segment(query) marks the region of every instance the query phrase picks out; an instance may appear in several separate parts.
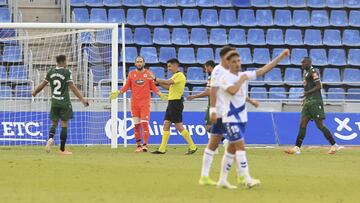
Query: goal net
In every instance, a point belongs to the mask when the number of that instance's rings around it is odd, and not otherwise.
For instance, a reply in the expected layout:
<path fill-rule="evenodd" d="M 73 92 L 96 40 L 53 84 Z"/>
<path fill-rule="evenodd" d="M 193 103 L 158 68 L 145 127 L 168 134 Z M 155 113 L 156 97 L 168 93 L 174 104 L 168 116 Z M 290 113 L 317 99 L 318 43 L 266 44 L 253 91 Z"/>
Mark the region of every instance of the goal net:
<path fill-rule="evenodd" d="M 83 95 L 89 99 L 90 107 L 84 107 L 70 90 L 70 94 L 74 116 L 69 122 L 67 144 L 79 145 L 98 144 L 108 144 L 117 148 L 117 142 L 120 138 L 118 132 L 126 132 L 118 128 L 124 128 L 123 124 L 118 122 L 118 100 L 109 101 L 108 97 L 110 92 L 116 90 L 124 78 L 118 78 L 118 71 L 118 47 L 125 48 L 118 43 L 118 37 L 124 37 L 118 35 L 118 24 L 68 24 L 10 23 L 12 24 L 0 24 L 0 146 L 25 145 L 44 145 L 48 137 L 51 120 L 49 116 L 52 92 L 49 85 L 35 97 L 30 94 L 38 84 L 44 80 L 47 72 L 51 68 L 56 67 L 56 56 L 64 54 L 67 58 L 67 68 L 71 70 L 74 83 Z M 60 121 L 55 138 L 55 143 L 59 144 Z M 125 102 L 121 111 L 125 111 Z"/>

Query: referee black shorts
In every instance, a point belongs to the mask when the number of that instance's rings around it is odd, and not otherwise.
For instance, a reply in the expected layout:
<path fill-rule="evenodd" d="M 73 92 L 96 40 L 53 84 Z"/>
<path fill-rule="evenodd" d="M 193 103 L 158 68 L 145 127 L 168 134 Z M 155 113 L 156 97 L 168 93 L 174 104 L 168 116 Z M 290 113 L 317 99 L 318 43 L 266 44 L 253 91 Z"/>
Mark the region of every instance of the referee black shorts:
<path fill-rule="evenodd" d="M 170 100 L 168 101 L 168 105 L 166 111 L 164 120 L 167 120 L 172 122 L 173 123 L 182 123 L 182 115 L 184 107 L 183 102 L 183 97 L 182 99 L 176 100 Z"/>

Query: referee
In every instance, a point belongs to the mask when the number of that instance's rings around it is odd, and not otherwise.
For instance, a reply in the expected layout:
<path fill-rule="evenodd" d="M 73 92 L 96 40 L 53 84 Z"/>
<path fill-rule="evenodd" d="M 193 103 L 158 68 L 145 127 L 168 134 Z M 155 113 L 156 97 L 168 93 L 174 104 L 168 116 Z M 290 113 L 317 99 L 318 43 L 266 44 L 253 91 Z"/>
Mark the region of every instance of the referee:
<path fill-rule="evenodd" d="M 164 120 L 163 129 L 162 141 L 160 146 L 157 150 L 152 152 L 154 154 L 165 154 L 167 145 L 170 135 L 170 127 L 173 122 L 176 128 L 181 134 L 188 144 L 189 146 L 188 151 L 184 154 L 190 155 L 196 152 L 198 148 L 197 148 L 192 139 L 189 132 L 183 127 L 182 118 L 182 113 L 184 108 L 183 101 L 184 101 L 183 96 L 186 80 L 185 76 L 179 69 L 179 61 L 174 58 L 167 61 L 167 65 L 168 71 L 172 72 L 173 76 L 169 80 L 165 80 L 157 78 L 153 75 L 152 76 L 155 82 L 165 89 L 169 90 L 168 101 L 168 105 L 166 111 Z"/>

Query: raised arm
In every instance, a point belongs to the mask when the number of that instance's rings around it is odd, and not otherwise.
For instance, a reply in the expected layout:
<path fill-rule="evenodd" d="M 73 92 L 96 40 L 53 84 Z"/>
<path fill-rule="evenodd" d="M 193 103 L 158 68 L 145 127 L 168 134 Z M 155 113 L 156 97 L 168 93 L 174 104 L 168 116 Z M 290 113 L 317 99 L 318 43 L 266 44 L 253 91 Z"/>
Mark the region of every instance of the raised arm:
<path fill-rule="evenodd" d="M 289 49 L 284 49 L 286 50 L 282 51 L 280 55 L 274 59 L 272 61 L 261 68 L 257 70 L 256 71 L 256 75 L 257 77 L 265 75 L 266 73 L 270 71 L 281 61 L 285 58 L 290 55 L 290 53 Z"/>
<path fill-rule="evenodd" d="M 188 96 L 187 99 L 190 101 L 194 99 L 199 98 L 206 97 L 210 95 L 210 88 L 206 88 L 203 92 L 193 95 Z"/>
<path fill-rule="evenodd" d="M 48 83 L 48 81 L 46 80 L 44 80 L 33 90 L 32 95 L 34 97 L 40 92 L 44 89 L 42 88 L 46 88 L 45 87 Z"/>
<path fill-rule="evenodd" d="M 78 89 L 74 84 L 73 82 L 68 82 L 69 88 L 75 95 L 75 96 L 79 98 L 79 99 L 83 104 L 85 106 L 89 106 L 88 100 L 84 98 Z"/>

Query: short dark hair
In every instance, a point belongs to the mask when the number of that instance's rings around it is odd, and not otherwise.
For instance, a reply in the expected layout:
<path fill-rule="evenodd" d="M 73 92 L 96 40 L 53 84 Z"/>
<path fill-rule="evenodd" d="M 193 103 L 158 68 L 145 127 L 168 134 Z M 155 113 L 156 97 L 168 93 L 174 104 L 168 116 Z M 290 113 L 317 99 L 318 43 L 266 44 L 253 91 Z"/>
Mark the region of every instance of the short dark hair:
<path fill-rule="evenodd" d="M 309 60 L 311 62 L 312 61 L 310 57 L 306 56 L 305 58 L 304 56 L 302 60 Z"/>
<path fill-rule="evenodd" d="M 145 63 L 145 58 L 143 56 L 139 55 L 135 58 L 135 63 L 138 58 L 142 58 Z"/>
<path fill-rule="evenodd" d="M 239 57 L 240 57 L 239 53 L 235 52 L 232 52 L 226 59 L 226 60 L 230 60 L 231 58 L 236 56 Z"/>
<path fill-rule="evenodd" d="M 221 57 L 225 56 L 228 52 L 235 50 L 235 48 L 230 46 L 225 46 L 223 47 L 222 47 L 219 54 L 220 54 L 220 58 Z"/>
<path fill-rule="evenodd" d="M 204 65 L 207 66 L 209 66 L 213 68 L 215 67 L 215 62 L 213 60 L 209 60 L 207 61 L 206 61 Z"/>
<path fill-rule="evenodd" d="M 63 63 L 66 61 L 66 56 L 64 55 L 60 55 L 56 56 L 56 61 L 58 64 Z"/>
<path fill-rule="evenodd" d="M 175 58 L 173 58 L 169 59 L 166 63 L 168 64 L 168 63 L 172 64 L 176 64 L 179 65 L 180 64 L 179 60 Z"/>

